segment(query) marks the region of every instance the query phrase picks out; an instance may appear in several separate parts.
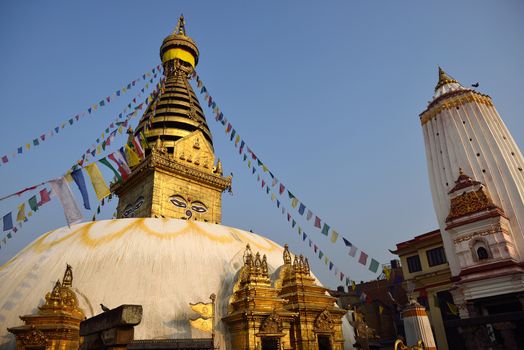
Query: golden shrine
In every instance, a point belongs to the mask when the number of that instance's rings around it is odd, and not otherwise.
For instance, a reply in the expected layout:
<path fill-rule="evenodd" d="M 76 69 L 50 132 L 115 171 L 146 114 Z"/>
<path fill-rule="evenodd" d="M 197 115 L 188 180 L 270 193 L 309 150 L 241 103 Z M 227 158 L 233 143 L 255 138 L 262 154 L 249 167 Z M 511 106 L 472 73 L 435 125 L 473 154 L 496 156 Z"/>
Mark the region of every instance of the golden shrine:
<path fill-rule="evenodd" d="M 58 280 L 51 291 L 45 295 L 45 301 L 43 305 L 39 306 L 36 314 L 20 316 L 25 325 L 16 327 L 8 328 L 8 331 L 12 333 L 16 336 L 16 348 L 20 350 L 30 349 L 33 350 L 56 349 L 65 350 L 74 350 L 78 349 L 80 342 L 79 330 L 80 322 L 85 319 L 84 311 L 79 308 L 76 294 L 72 289 L 73 276 L 71 266 L 67 265 L 62 282 Z"/>

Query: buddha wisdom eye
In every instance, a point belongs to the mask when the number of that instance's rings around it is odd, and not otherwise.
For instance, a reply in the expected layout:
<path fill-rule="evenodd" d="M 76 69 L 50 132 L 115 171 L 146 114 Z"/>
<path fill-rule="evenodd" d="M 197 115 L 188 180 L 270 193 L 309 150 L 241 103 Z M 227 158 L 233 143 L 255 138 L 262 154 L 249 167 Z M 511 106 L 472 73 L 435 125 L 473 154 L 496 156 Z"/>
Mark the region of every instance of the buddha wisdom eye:
<path fill-rule="evenodd" d="M 134 208 L 130 205 L 129 205 L 124 209 L 123 216 L 124 217 L 129 217 L 131 213 L 132 215 L 133 209 Z"/>
<path fill-rule="evenodd" d="M 187 204 L 184 198 L 180 196 L 176 195 L 178 196 L 172 196 L 170 199 L 171 202 L 176 206 L 182 208 L 186 208 L 187 206 Z"/>
<path fill-rule="evenodd" d="M 192 205 L 192 210 L 196 211 L 194 212 L 202 213 L 207 211 L 207 209 L 206 207 L 203 203 L 199 202 L 193 202 Z"/>
<path fill-rule="evenodd" d="M 135 203 L 134 210 L 136 210 L 141 207 L 141 206 L 144 202 L 144 197 L 140 196 L 142 197 L 139 197 Z"/>

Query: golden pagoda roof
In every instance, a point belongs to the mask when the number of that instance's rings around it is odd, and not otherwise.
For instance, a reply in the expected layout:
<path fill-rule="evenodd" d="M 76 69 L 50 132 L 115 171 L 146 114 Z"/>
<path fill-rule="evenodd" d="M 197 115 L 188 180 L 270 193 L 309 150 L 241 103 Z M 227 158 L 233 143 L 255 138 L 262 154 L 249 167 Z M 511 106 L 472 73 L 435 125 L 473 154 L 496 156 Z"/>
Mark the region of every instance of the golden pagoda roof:
<path fill-rule="evenodd" d="M 436 91 L 441 87 L 444 85 L 452 83 L 456 83 L 458 84 L 459 82 L 450 76 L 440 67 L 439 68 L 439 80 L 435 88 L 435 92 Z"/>
<path fill-rule="evenodd" d="M 212 147 L 212 136 L 198 99 L 189 82 L 194 69 L 198 61 L 198 48 L 192 39 L 186 34 L 185 19 L 181 16 L 175 31 L 164 39 L 160 49 L 160 54 L 164 68 L 164 79 L 160 91 L 147 108 L 139 124 L 135 130 L 135 134 L 143 132 L 151 149 L 159 141 L 172 154 L 175 142 L 197 130 L 201 130 L 205 138 Z"/>

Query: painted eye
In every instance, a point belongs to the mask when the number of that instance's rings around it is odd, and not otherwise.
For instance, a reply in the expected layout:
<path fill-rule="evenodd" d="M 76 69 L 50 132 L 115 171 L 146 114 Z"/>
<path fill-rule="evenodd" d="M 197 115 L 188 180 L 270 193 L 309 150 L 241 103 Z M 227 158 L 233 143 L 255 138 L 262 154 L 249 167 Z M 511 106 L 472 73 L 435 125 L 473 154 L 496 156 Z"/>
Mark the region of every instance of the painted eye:
<path fill-rule="evenodd" d="M 170 201 L 176 206 L 182 208 L 186 208 L 187 206 L 186 202 L 184 198 L 178 195 L 177 195 L 170 197 Z"/>
<path fill-rule="evenodd" d="M 192 210 L 198 213 L 203 213 L 207 211 L 207 208 L 203 203 L 199 202 L 193 202 L 192 205 Z"/>
<path fill-rule="evenodd" d="M 132 205 L 128 205 L 124 210 L 123 215 L 123 217 L 130 217 L 130 216 L 133 212 L 133 207 Z"/>
<path fill-rule="evenodd" d="M 140 196 L 135 203 L 134 208 L 135 211 L 139 209 L 142 205 L 144 202 L 144 197 Z"/>

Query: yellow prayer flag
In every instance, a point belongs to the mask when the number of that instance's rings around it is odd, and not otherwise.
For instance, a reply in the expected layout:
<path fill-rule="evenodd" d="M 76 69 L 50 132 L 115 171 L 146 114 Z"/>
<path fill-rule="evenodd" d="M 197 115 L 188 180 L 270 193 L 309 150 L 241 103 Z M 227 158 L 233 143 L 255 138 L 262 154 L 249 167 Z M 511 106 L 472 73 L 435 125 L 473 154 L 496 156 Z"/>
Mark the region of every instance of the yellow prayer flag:
<path fill-rule="evenodd" d="M 101 139 L 104 139 L 105 137 L 105 135 L 104 131 L 101 135 Z"/>
<path fill-rule="evenodd" d="M 120 126 L 118 128 L 118 133 L 121 134 L 122 134 L 123 130 L 123 128 L 124 127 Z"/>
<path fill-rule="evenodd" d="M 31 217 L 33 213 L 32 211 L 29 211 L 27 215 L 29 217 Z"/>
<path fill-rule="evenodd" d="M 99 155 L 101 153 L 102 149 L 101 150 L 101 145 L 98 145 L 96 149 L 96 154 Z"/>
<path fill-rule="evenodd" d="M 16 221 L 22 221 L 26 220 L 25 211 L 25 203 L 23 203 L 18 206 L 18 211 Z"/>
<path fill-rule="evenodd" d="M 384 267 L 384 271 L 386 279 L 386 280 L 390 280 L 391 273 L 391 269 L 387 268 L 389 267 Z"/>
<path fill-rule="evenodd" d="M 211 303 L 205 303 L 199 302 L 201 303 L 194 304 L 190 304 L 191 309 L 196 312 L 200 314 L 203 317 L 207 319 L 207 318 L 211 318 L 213 315 L 213 304 Z"/>
<path fill-rule="evenodd" d="M 296 208 L 296 207 L 298 204 L 298 199 L 294 197 L 291 202 L 291 206 L 294 208 Z"/>
<path fill-rule="evenodd" d="M 207 332 L 212 332 L 212 319 L 207 319 L 200 318 L 193 320 L 191 319 L 189 320 L 192 327 L 193 327 L 202 331 Z"/>
<path fill-rule="evenodd" d="M 93 110 L 97 110 L 98 106 L 98 104 L 93 104 L 92 107 Z"/>
<path fill-rule="evenodd" d="M 264 172 L 268 172 L 268 167 L 267 169 L 266 165 L 263 164 L 262 167 Z"/>
<path fill-rule="evenodd" d="M 95 192 L 97 196 L 98 200 L 101 200 L 110 194 L 110 190 L 106 184 L 104 179 L 96 163 L 93 163 L 86 166 L 85 168 L 90 178 Z"/>
<path fill-rule="evenodd" d="M 452 314 L 456 316 L 457 315 L 459 314 L 458 309 L 459 308 L 455 305 L 448 302 L 446 302 L 449 309 Z"/>
<path fill-rule="evenodd" d="M 275 194 L 273 193 L 272 192 L 271 199 L 273 202 L 276 198 Z"/>
<path fill-rule="evenodd" d="M 26 149 L 29 150 L 31 146 L 29 143 L 27 144 L 26 145 Z"/>
<path fill-rule="evenodd" d="M 379 314 L 382 314 L 384 309 L 385 308 L 381 305 L 379 305 Z"/>
<path fill-rule="evenodd" d="M 251 168 L 251 160 L 248 160 L 248 168 Z"/>
<path fill-rule="evenodd" d="M 352 289 L 354 292 L 356 288 L 356 284 L 355 281 L 352 281 Z"/>
<path fill-rule="evenodd" d="M 325 265 L 326 264 L 327 265 L 329 261 L 326 255 L 324 258 Z"/>
<path fill-rule="evenodd" d="M 127 144 L 125 145 L 126 157 L 128 162 L 131 167 L 138 165 L 140 163 L 140 159 L 139 157 L 133 149 Z"/>
<path fill-rule="evenodd" d="M 335 243 L 338 238 L 339 235 L 337 231 L 333 230 L 332 231 L 331 242 L 334 243 Z"/>
<path fill-rule="evenodd" d="M 71 171 L 69 170 L 64 176 L 64 177 L 68 183 L 72 183 L 74 180 L 71 175 Z"/>

